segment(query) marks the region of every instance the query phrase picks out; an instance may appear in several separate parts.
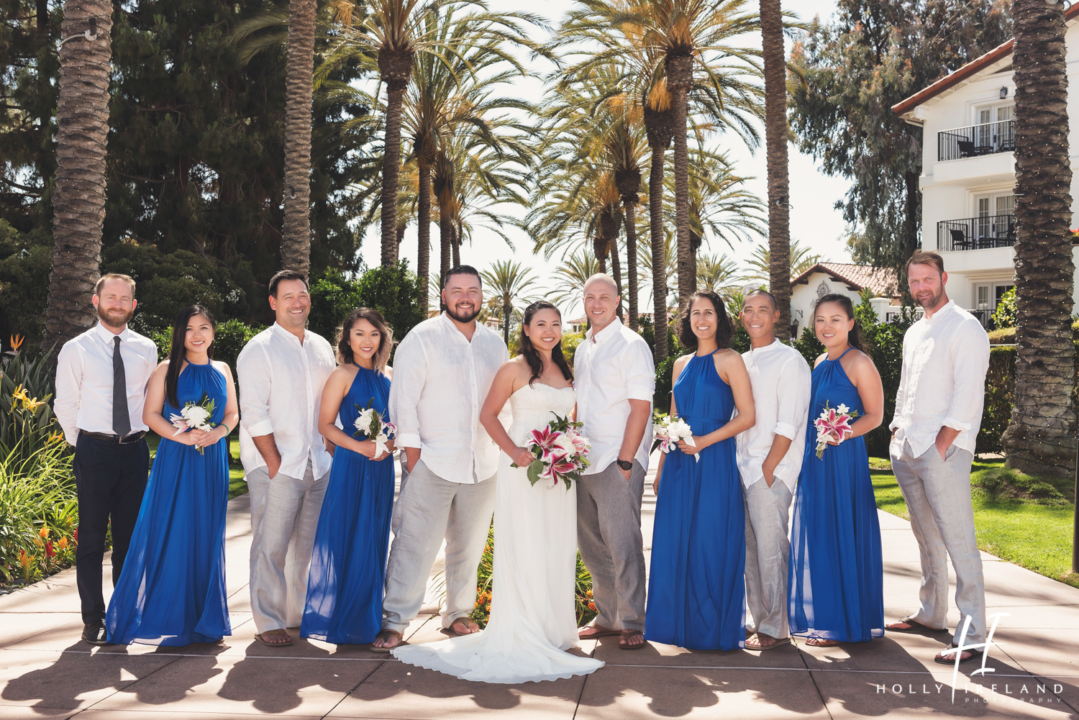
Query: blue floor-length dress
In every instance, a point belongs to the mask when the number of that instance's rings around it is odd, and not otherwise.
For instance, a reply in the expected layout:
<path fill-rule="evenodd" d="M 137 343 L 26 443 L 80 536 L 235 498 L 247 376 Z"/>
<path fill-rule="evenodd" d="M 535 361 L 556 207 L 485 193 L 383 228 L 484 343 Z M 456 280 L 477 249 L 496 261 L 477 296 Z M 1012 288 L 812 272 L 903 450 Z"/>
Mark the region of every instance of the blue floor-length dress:
<path fill-rule="evenodd" d="M 215 642 L 231 634 L 226 595 L 224 538 L 229 476 L 227 438 L 202 450 L 163 437 L 159 443 L 124 567 L 109 604 L 106 620 L 109 643 L 119 644 L 139 643 L 166 646 L 183 646 L 199 642 Z M 211 422 L 219 425 L 224 416 L 227 399 L 227 378 L 211 364 L 188 363 L 177 379 L 177 398 L 181 407 L 189 402 L 201 402 L 204 395 L 215 401 Z M 182 411 L 165 400 L 163 415 L 167 418 Z"/>
<path fill-rule="evenodd" d="M 816 457 L 816 430 L 814 423 L 828 404 L 832 409 L 844 405 L 864 416 L 862 401 L 839 360 L 824 359 L 812 372 L 812 393 L 805 454 L 796 493 L 793 517 L 789 570 L 789 621 L 792 634 L 844 642 L 864 642 L 883 635 L 883 574 L 880 530 L 864 437 L 853 438 L 825 449 L 821 460 Z"/>
<path fill-rule="evenodd" d="M 381 629 L 383 592 L 395 482 L 392 456 L 377 462 L 344 447 L 335 450 L 330 477 L 317 528 L 310 568 L 307 599 L 301 626 L 301 636 L 338 644 L 365 644 L 373 642 Z M 339 418 L 345 431 L 352 434 L 361 409 L 366 409 L 370 403 L 389 422 L 387 404 L 391 381 L 381 372 L 358 367 L 358 371 L 340 407 Z"/>
<path fill-rule="evenodd" d="M 729 438 L 701 450 L 699 461 L 675 449 L 666 456 L 659 489 L 654 523 L 645 634 L 647 640 L 693 649 L 731 649 L 745 647 L 745 516 L 741 482 L 736 463 L 735 438 Z M 712 353 L 702 357 L 694 356 L 680 374 L 673 391 L 679 416 L 689 424 L 695 436 L 704 436 L 720 428 L 730 420 L 735 407 L 732 390 L 719 376 Z"/>

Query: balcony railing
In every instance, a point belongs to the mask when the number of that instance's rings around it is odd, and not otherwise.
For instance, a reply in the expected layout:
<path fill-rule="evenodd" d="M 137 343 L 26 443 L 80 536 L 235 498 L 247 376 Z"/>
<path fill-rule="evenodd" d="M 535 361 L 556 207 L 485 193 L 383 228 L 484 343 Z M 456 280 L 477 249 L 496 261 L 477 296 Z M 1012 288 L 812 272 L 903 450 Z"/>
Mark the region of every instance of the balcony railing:
<path fill-rule="evenodd" d="M 1014 246 L 1016 238 L 1015 221 L 1013 214 L 994 215 L 938 222 L 938 249 L 945 251 L 955 251 L 974 250 Z"/>
<path fill-rule="evenodd" d="M 938 132 L 938 161 L 944 161 L 1013 151 L 1015 147 L 1015 129 L 1014 120 L 1007 120 Z"/>

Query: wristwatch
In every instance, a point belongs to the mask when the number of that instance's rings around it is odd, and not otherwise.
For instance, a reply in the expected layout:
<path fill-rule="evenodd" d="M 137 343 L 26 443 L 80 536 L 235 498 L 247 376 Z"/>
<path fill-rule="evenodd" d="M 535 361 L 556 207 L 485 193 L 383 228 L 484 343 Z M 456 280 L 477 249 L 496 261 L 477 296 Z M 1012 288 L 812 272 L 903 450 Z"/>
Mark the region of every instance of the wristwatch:
<path fill-rule="evenodd" d="M 625 471 L 632 471 L 632 461 L 625 461 L 620 459 L 616 459 L 616 463 L 618 467 Z"/>

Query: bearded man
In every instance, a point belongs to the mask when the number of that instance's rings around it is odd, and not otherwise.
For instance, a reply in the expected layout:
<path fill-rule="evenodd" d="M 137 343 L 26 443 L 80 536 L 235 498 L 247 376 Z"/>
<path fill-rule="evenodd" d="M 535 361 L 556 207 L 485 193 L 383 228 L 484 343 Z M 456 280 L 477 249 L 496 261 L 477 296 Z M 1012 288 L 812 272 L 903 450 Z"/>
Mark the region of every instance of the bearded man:
<path fill-rule="evenodd" d="M 151 340 L 127 328 L 136 307 L 134 279 L 126 275 L 106 274 L 97 281 L 92 298 L 100 323 L 64 344 L 58 356 L 54 410 L 67 442 L 75 447 L 73 466 L 77 486 L 79 529 L 76 563 L 77 582 L 84 626 L 82 639 L 92 645 L 106 645 L 105 615 L 106 609 L 102 589 L 102 566 L 110 520 L 112 533 L 112 576 L 114 584 L 119 579 L 140 508 L 148 477 L 149 451 L 144 437 L 148 429 L 142 418 L 147 384 L 157 365 L 157 349 Z"/>

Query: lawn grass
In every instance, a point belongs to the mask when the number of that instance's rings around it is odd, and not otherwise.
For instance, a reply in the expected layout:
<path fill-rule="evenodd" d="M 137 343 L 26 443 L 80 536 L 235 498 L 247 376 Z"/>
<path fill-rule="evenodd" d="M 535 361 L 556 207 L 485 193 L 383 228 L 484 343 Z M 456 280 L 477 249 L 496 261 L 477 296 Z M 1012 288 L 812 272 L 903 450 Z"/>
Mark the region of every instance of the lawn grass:
<path fill-rule="evenodd" d="M 239 439 L 235 434 L 229 438 L 229 496 L 230 500 L 248 491 L 243 468 L 240 462 Z M 150 449 L 152 459 L 155 454 L 160 440 L 159 436 L 152 432 L 147 434 L 146 439 Z"/>
<path fill-rule="evenodd" d="M 1069 585 L 1079 587 L 1079 574 L 1071 573 L 1074 502 L 1074 487 L 1071 479 L 1032 477 L 1004 468 L 1002 461 L 975 461 L 972 470 L 972 501 L 978 545 L 983 551 Z M 909 520 L 907 508 L 887 459 L 871 458 L 870 465 L 878 508 Z"/>

